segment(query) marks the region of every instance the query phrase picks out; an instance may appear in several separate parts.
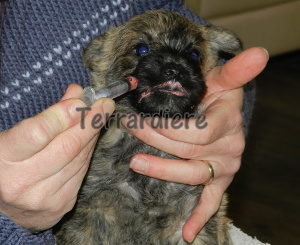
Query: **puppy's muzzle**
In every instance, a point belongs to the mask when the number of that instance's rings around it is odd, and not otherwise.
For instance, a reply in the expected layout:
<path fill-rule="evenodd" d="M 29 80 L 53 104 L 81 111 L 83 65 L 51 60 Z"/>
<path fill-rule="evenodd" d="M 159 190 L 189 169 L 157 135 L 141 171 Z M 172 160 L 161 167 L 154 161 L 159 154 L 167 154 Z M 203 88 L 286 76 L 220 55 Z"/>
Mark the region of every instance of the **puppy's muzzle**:
<path fill-rule="evenodd" d="M 171 63 L 170 63 L 166 65 L 162 72 L 165 79 L 166 80 L 178 80 L 182 79 L 182 74 L 181 69 L 178 65 Z"/>

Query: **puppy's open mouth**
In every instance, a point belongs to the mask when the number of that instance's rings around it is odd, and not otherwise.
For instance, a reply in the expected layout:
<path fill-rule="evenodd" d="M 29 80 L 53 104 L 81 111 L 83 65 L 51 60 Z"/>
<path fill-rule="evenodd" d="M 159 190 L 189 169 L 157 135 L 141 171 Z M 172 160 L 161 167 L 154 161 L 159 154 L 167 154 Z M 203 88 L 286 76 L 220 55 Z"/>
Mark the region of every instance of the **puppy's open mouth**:
<path fill-rule="evenodd" d="M 178 81 L 173 80 L 169 80 L 169 81 L 164 82 L 157 85 L 153 87 L 149 88 L 141 94 L 139 101 L 138 101 L 139 103 L 144 99 L 152 95 L 153 93 L 158 92 L 164 93 L 168 94 L 182 97 L 183 96 L 187 96 L 188 94 L 186 91 Z"/>

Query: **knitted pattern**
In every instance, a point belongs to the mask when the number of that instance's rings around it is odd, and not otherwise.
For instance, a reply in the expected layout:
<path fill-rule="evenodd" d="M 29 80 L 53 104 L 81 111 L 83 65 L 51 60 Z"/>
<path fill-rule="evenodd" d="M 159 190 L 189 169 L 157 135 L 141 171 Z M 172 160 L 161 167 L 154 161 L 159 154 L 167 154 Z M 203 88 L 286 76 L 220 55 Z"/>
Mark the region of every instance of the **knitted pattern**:
<path fill-rule="evenodd" d="M 36 235 L 32 235 L 31 233 L 17 225 L 17 224 L 12 223 L 9 219 L 4 216 L 0 216 L 0 244 L 3 245 L 46 245 L 44 244 L 50 245 L 55 244 L 55 241 L 53 236 L 50 230 L 40 233 Z"/>
<path fill-rule="evenodd" d="M 175 10 L 201 24 L 207 23 L 194 15 L 183 6 L 180 0 L 167 1 L 127 0 L 100 1 L 95 0 L 11 0 L 6 3 L 1 33 L 0 88 L 0 131 L 10 128 L 16 123 L 24 119 L 35 115 L 59 100 L 70 83 L 77 83 L 85 87 L 89 84 L 87 70 L 83 67 L 81 58 L 83 49 L 91 39 L 103 33 L 109 28 L 122 24 L 135 15 L 145 12 L 146 10 L 162 8 L 169 10 Z"/>

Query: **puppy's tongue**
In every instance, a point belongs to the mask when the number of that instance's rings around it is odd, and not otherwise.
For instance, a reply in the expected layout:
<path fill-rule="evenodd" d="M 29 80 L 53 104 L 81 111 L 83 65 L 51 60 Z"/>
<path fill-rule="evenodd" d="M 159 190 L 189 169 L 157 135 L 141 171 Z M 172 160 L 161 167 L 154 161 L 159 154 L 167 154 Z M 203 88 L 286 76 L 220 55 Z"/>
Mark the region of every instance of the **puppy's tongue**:
<path fill-rule="evenodd" d="M 167 81 L 148 89 L 142 93 L 140 98 L 139 101 L 140 102 L 144 99 L 148 97 L 153 93 L 157 91 L 165 93 L 170 94 L 177 96 L 186 96 L 187 94 L 186 90 L 184 89 L 180 83 L 181 82 L 171 80 L 169 81 Z"/>

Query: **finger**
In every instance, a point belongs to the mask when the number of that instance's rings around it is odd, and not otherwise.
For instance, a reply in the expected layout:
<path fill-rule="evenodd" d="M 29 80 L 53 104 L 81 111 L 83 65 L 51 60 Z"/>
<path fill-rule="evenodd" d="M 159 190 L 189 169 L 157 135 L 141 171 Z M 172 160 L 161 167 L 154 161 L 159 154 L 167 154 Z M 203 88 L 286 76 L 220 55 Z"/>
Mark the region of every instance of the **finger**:
<path fill-rule="evenodd" d="M 77 197 L 79 191 L 82 184 L 84 178 L 87 172 L 89 166 L 88 162 L 82 166 L 82 167 L 78 172 L 77 174 L 73 176 L 70 180 L 66 182 L 67 183 L 61 187 L 54 195 L 51 199 L 51 201 L 47 204 L 49 209 L 50 208 L 54 208 L 52 207 L 56 205 L 61 205 L 61 207 L 57 207 L 58 210 L 64 209 L 65 211 L 66 212 L 71 210 L 75 204 Z M 63 202 L 61 201 L 64 200 Z"/>
<path fill-rule="evenodd" d="M 69 163 L 60 171 L 54 175 L 49 177 L 47 180 L 48 183 L 52 183 L 52 187 L 51 188 L 53 193 L 55 193 L 61 189 L 66 183 L 76 175 L 85 164 L 89 164 L 96 143 L 98 138 L 97 134 L 80 153 L 76 157 L 76 158 Z"/>
<path fill-rule="evenodd" d="M 50 107 L 41 113 L 31 118 L 24 120 L 12 128 L 0 134 L 0 145 L 5 146 L 9 145 L 14 147 L 1 147 L 0 157 L 5 160 L 10 161 L 18 161 L 26 159 L 43 149 L 49 142 L 59 134 L 79 121 L 81 115 L 76 110 L 76 108 L 85 106 L 83 101 L 76 99 L 71 99 L 62 101 Z"/>
<path fill-rule="evenodd" d="M 175 141 L 164 136 L 156 131 L 146 123 L 143 124 L 143 127 L 139 128 L 128 127 L 128 120 L 129 119 L 125 118 L 121 120 L 123 124 L 131 134 L 145 143 L 170 154 L 181 158 L 188 159 L 194 159 L 200 156 L 206 156 L 210 151 L 211 147 L 204 146 L 193 144 L 186 143 L 181 141 Z"/>
<path fill-rule="evenodd" d="M 61 99 L 61 101 L 73 98 L 77 98 L 79 99 L 81 95 L 83 90 L 81 86 L 77 84 L 70 84 L 67 89 L 65 93 Z"/>
<path fill-rule="evenodd" d="M 78 172 L 78 173 L 71 178 L 57 193 L 56 191 L 55 197 L 57 198 L 57 202 L 66 196 L 68 196 L 70 200 L 77 198 L 78 193 L 82 184 L 84 178 L 88 170 L 89 166 L 89 164 L 87 163 L 82 166 L 82 167 Z"/>
<path fill-rule="evenodd" d="M 210 159 L 215 160 L 215 156 L 230 157 L 238 157 L 243 152 L 245 144 L 245 137 L 241 127 L 241 125 L 232 130 L 232 135 L 227 135 L 218 139 L 210 144 L 203 144 L 205 145 L 186 143 L 179 140 L 177 141 L 169 138 L 159 133 L 147 124 L 144 124 L 143 129 L 139 129 L 129 128 L 127 129 L 131 134 L 145 143 L 170 154 L 184 159 Z M 123 125 L 126 125 L 126 122 L 123 122 Z"/>
<path fill-rule="evenodd" d="M 260 73 L 265 67 L 269 58 L 267 51 L 265 49 L 257 47 L 253 47 L 255 48 L 250 48 L 244 51 L 227 62 L 224 66 L 215 68 L 210 71 L 206 77 L 206 83 L 208 88 L 207 95 L 220 91 L 233 89 L 238 88 L 242 86 L 250 81 Z"/>
<path fill-rule="evenodd" d="M 207 164 L 201 161 L 190 161 L 160 158 L 155 156 L 144 154 L 137 154 L 131 159 L 130 164 L 130 168 L 136 172 L 141 174 L 160 179 L 168 181 L 192 185 L 198 185 L 202 183 L 206 182 L 211 178 L 211 174 L 207 165 Z M 219 175 L 217 169 L 213 166 L 215 174 L 215 179 Z M 212 165 L 214 163 L 210 162 Z"/>
<path fill-rule="evenodd" d="M 40 180 L 44 183 L 45 186 L 51 186 L 51 188 L 48 192 L 55 193 L 65 185 L 69 180 L 75 176 L 86 163 L 89 164 L 95 146 L 98 138 L 97 134 L 78 155 L 63 168 L 58 172 L 56 174 L 52 175 L 45 179 Z"/>
<path fill-rule="evenodd" d="M 224 192 L 232 181 L 232 177 L 227 178 L 217 179 L 213 183 L 209 185 L 204 187 L 203 191 L 201 194 L 200 200 L 198 204 L 193 211 L 191 215 L 186 222 L 183 227 L 182 233 L 185 241 L 192 242 L 195 238 L 198 233 L 208 221 L 218 210 L 220 206 Z"/>
<path fill-rule="evenodd" d="M 31 202 L 30 206 L 33 210 L 37 210 L 44 211 L 50 210 L 58 212 L 58 211 L 66 208 L 72 200 L 76 200 L 78 192 L 80 188 L 89 166 L 89 162 L 85 162 L 73 177 L 68 180 L 64 185 L 55 192 L 53 192 L 53 183 L 43 181 L 35 184 L 33 189 L 32 187 L 29 193 L 22 193 L 19 199 L 25 200 L 29 200 Z"/>
<path fill-rule="evenodd" d="M 124 127 L 126 127 L 129 133 L 141 140 L 145 143 L 161 150 L 162 151 L 169 153 L 173 155 L 178 156 L 183 158 L 180 153 L 184 148 L 188 147 L 188 143 L 174 141 L 162 135 L 157 132 L 151 127 L 146 123 L 142 123 L 142 127 L 138 128 L 129 126 L 130 122 L 128 118 L 122 118 L 122 123 Z M 180 152 L 176 151 L 177 149 L 181 149 Z M 137 118 L 139 118 L 138 114 L 137 116 L 136 114 Z"/>
<path fill-rule="evenodd" d="M 105 98 L 97 101 L 93 105 L 88 113 L 85 117 L 84 122 L 84 128 L 81 128 L 81 123 L 78 123 L 69 129 L 59 135 L 49 143 L 49 145 L 42 151 L 35 155 L 29 160 L 26 161 L 27 165 L 25 166 L 28 168 L 39 168 L 40 178 L 42 179 L 46 177 L 50 176 L 60 171 L 81 152 L 94 137 L 95 135 L 99 134 L 101 127 L 104 126 L 105 122 L 114 110 L 115 106 L 114 101 L 110 99 Z M 95 117 L 99 119 L 97 124 L 92 125 L 95 120 Z"/>
<path fill-rule="evenodd" d="M 204 114 L 194 119 L 193 118 L 187 119 L 182 119 L 175 125 L 176 120 L 172 118 L 168 119 L 156 118 L 157 120 L 161 120 L 163 125 L 168 125 L 168 127 L 155 128 L 155 131 L 164 136 L 175 141 L 180 141 L 192 144 L 206 145 L 215 141 L 225 135 L 231 133 L 232 130 L 235 129 L 242 124 L 242 119 L 241 112 L 243 93 L 241 89 L 236 89 L 226 93 L 211 104 L 209 105 Z M 147 123 L 152 126 L 155 125 L 153 118 L 148 118 Z"/>

